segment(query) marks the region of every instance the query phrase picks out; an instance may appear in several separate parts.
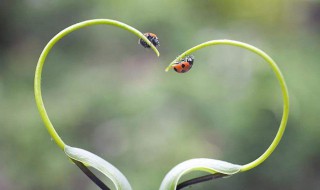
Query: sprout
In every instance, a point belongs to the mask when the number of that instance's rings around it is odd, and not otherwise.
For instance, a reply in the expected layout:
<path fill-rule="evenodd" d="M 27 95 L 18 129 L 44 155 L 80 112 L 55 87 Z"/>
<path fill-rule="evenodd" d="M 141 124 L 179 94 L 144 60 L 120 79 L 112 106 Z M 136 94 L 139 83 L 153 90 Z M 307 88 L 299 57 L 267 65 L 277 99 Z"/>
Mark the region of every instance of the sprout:
<path fill-rule="evenodd" d="M 281 72 L 276 63 L 266 53 L 259 49 L 251 45 L 242 42 L 231 40 L 212 40 L 198 45 L 186 51 L 173 60 L 165 70 L 168 71 L 177 62 L 178 62 L 188 55 L 190 55 L 196 51 L 201 49 L 205 47 L 216 45 L 230 45 L 235 46 L 246 49 L 261 56 L 271 67 L 275 74 L 278 80 L 281 87 L 283 99 L 283 113 L 281 122 L 277 133 L 274 139 L 271 144 L 265 152 L 259 157 L 255 160 L 247 164 L 243 165 L 237 165 L 222 161 L 206 159 L 195 159 L 183 162 L 171 170 L 166 176 L 161 185 L 160 190 L 170 190 L 181 189 L 188 185 L 188 186 L 194 184 L 206 181 L 212 179 L 233 175 L 237 173 L 247 171 L 259 165 L 268 158 L 275 149 L 279 143 L 282 137 L 285 130 L 288 118 L 289 112 L 289 99 L 287 87 L 285 81 Z M 179 179 L 185 174 L 192 171 L 206 171 L 212 174 L 211 175 L 195 178 L 186 182 L 184 182 L 177 186 Z"/>
<path fill-rule="evenodd" d="M 289 113 L 289 98 L 286 84 L 281 72 L 275 62 L 263 51 L 249 44 L 231 40 L 212 40 L 196 46 L 186 51 L 173 60 L 165 70 L 168 71 L 175 64 L 187 56 L 196 51 L 208 46 L 219 45 L 231 45 L 246 49 L 260 56 L 270 65 L 276 76 L 281 87 L 283 99 L 283 114 L 279 129 L 273 141 L 266 151 L 259 157 L 255 160 L 245 165 L 240 165 L 218 160 L 204 158 L 192 159 L 179 164 L 170 171 L 165 177 L 160 187 L 160 190 L 170 190 L 181 189 L 190 185 L 213 179 L 230 176 L 238 173 L 247 171 L 259 165 L 267 159 L 275 149 L 279 143 L 285 130 Z M 139 37 L 139 41 L 143 41 L 147 45 L 159 56 L 160 55 L 154 44 L 144 34 L 132 27 L 118 21 L 106 19 L 94 19 L 75 24 L 63 30 L 51 39 L 42 52 L 39 58 L 38 63 L 36 68 L 34 85 L 35 97 L 37 106 L 44 123 L 48 131 L 52 138 L 56 143 L 75 164 L 98 186 L 104 190 L 110 190 L 103 182 L 88 169 L 88 166 L 95 168 L 102 173 L 112 181 L 117 190 L 130 190 L 132 189 L 127 179 L 116 167 L 94 154 L 83 149 L 72 147 L 64 143 L 54 128 L 46 112 L 42 98 L 41 91 L 41 76 L 44 63 L 49 52 L 56 43 L 65 36 L 74 31 L 88 26 L 97 25 L 110 25 L 118 27 L 128 31 Z M 184 175 L 193 171 L 204 171 L 211 174 L 199 177 L 178 184 L 180 178 Z"/>

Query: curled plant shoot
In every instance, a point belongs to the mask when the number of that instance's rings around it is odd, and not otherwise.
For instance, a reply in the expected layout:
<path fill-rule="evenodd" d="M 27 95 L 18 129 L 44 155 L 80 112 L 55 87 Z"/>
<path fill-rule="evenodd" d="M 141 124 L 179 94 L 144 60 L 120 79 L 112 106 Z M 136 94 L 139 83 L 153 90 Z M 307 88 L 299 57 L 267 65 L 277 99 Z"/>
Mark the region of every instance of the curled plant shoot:
<path fill-rule="evenodd" d="M 75 24 L 63 30 L 53 37 L 48 43 L 45 47 L 40 56 L 37 65 L 35 73 L 34 87 L 35 97 L 36 103 L 42 119 L 48 131 L 52 138 L 56 143 L 75 164 L 97 185 L 104 190 L 109 190 L 109 188 L 97 177 L 86 167 L 88 166 L 93 167 L 102 173 L 112 181 L 117 190 L 130 190 L 132 189 L 128 181 L 124 175 L 115 167 L 106 161 L 94 154 L 85 150 L 78 148 L 72 147 L 64 143 L 54 128 L 50 120 L 45 108 L 42 97 L 41 92 L 41 77 L 43 66 L 47 56 L 54 45 L 61 39 L 72 32 L 82 28 L 94 25 L 109 25 L 117 27 L 128 31 L 139 37 L 141 39 L 148 45 L 148 48 L 150 48 L 159 56 L 159 52 L 153 44 L 145 35 L 136 29 L 128 25 L 118 21 L 107 19 L 94 19 Z"/>
<path fill-rule="evenodd" d="M 283 99 L 283 113 L 281 122 L 277 134 L 269 147 L 262 155 L 255 160 L 245 165 L 240 165 L 218 160 L 202 158 L 188 160 L 177 165 L 166 175 L 160 186 L 160 190 L 171 190 L 182 189 L 193 184 L 223 177 L 227 177 L 238 173 L 247 171 L 259 165 L 268 158 L 278 145 L 282 137 L 286 127 L 289 111 L 289 102 L 288 91 L 282 74 L 275 62 L 265 53 L 261 50 L 251 45 L 237 41 L 227 40 L 213 40 L 198 45 L 188 50 L 183 53 L 170 63 L 166 70 L 167 72 L 170 68 L 174 68 L 177 72 L 182 73 L 189 71 L 192 67 L 194 57 L 190 55 L 196 51 L 208 46 L 219 45 L 231 45 L 246 49 L 260 56 L 270 65 L 278 80 L 281 88 Z M 110 189 L 97 177 L 89 170 L 88 166 L 94 168 L 102 173 L 112 181 L 117 190 L 132 190 L 131 186 L 125 176 L 116 168 L 108 162 L 94 154 L 83 149 L 72 147 L 64 143 L 54 128 L 49 118 L 45 109 L 41 93 L 41 76 L 44 63 L 48 54 L 52 48 L 60 39 L 74 31 L 88 26 L 97 25 L 110 25 L 124 29 L 134 34 L 140 38 L 139 43 L 145 47 L 150 48 L 159 56 L 159 53 L 155 46 L 159 44 L 157 37 L 151 33 L 144 34 L 132 27 L 123 23 L 114 20 L 104 19 L 95 19 L 78 23 L 63 30 L 51 39 L 42 52 L 39 58 L 38 63 L 36 68 L 34 85 L 35 97 L 37 106 L 43 121 L 48 131 L 52 138 L 56 143 L 75 164 L 99 187 L 104 190 Z M 179 179 L 184 175 L 193 171 L 203 171 L 211 174 L 199 177 L 183 182 L 178 185 Z"/>
<path fill-rule="evenodd" d="M 275 149 L 279 143 L 284 133 L 286 126 L 288 118 L 289 112 L 289 99 L 287 87 L 283 76 L 280 70 L 277 65 L 270 56 L 261 50 L 251 45 L 242 42 L 230 40 L 212 40 L 198 45 L 186 51 L 173 60 L 166 69 L 167 72 L 171 68 L 175 68 L 175 65 L 183 60 L 188 56 L 200 49 L 210 46 L 219 45 L 228 45 L 235 46 L 246 49 L 258 55 L 264 59 L 269 65 L 272 69 L 277 78 L 281 88 L 283 100 L 283 110 L 282 119 L 278 130 L 274 139 L 271 144 L 263 154 L 255 160 L 247 164 L 243 165 L 238 165 L 223 161 L 211 159 L 204 159 L 204 158 L 188 160 L 179 164 L 170 171 L 165 177 L 161 185 L 160 190 L 178 190 L 193 184 L 199 183 L 213 179 L 230 176 L 240 172 L 244 172 L 256 167 L 266 160 L 272 153 Z M 193 171 L 204 171 L 212 174 L 189 180 L 178 185 L 179 179 L 184 175 Z"/>

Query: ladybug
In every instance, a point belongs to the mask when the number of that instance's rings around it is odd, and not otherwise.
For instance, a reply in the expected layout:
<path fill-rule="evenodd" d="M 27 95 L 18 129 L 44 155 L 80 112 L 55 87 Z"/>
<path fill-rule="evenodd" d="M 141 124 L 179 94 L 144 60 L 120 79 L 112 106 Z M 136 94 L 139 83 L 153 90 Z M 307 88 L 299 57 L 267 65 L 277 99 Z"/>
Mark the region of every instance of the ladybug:
<path fill-rule="evenodd" d="M 185 73 L 187 72 L 192 68 L 194 60 L 194 56 L 193 55 L 189 55 L 191 56 L 188 56 L 183 59 L 179 62 L 175 63 L 172 67 L 176 72 L 181 73 Z"/>
<path fill-rule="evenodd" d="M 155 34 L 151 33 L 144 33 L 144 37 L 145 35 L 149 41 L 155 46 L 159 46 L 159 40 L 157 36 Z M 150 48 L 150 47 L 147 42 L 145 42 L 141 37 L 138 42 L 140 44 L 144 47 L 146 48 Z"/>

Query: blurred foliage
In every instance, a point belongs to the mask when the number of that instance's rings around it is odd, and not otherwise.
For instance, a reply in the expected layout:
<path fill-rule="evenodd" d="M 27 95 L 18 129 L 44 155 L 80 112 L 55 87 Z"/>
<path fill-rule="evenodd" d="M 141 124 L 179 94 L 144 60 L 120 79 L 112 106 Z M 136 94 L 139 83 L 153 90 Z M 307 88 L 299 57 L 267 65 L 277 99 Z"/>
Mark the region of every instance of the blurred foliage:
<path fill-rule="evenodd" d="M 259 47 L 275 59 L 287 80 L 291 101 L 291 111 L 287 130 L 281 143 L 272 156 L 262 165 L 248 172 L 229 178 L 196 185 L 190 189 L 292 189 L 316 189 L 320 187 L 320 129 L 317 118 L 320 110 L 318 99 L 320 92 L 319 84 L 320 58 L 320 2 L 315 0 L 261 0 L 171 1 L 121 1 L 31 0 L 1 0 L 0 5 L 0 106 L 0 189 L 98 189 L 67 158 L 51 140 L 39 116 L 33 97 L 33 79 L 36 62 L 46 43 L 58 32 L 71 24 L 93 18 L 106 18 L 119 20 L 143 31 L 156 33 L 160 39 L 160 60 L 151 51 L 140 48 L 134 35 L 113 27 L 97 26 L 77 31 L 66 37 L 54 47 L 45 64 L 43 76 L 43 97 L 49 116 L 64 140 L 70 145 L 80 147 L 96 153 L 118 167 L 128 178 L 134 189 L 158 189 L 165 174 L 175 165 L 190 158 L 201 157 L 220 159 L 244 165 L 259 156 L 268 147 L 276 133 L 281 118 L 282 108 L 281 94 L 276 79 L 268 65 L 252 53 L 233 47 L 211 47 L 196 54 L 194 68 L 188 74 L 164 73 L 164 68 L 181 52 L 204 41 L 224 38 L 242 41 Z"/>

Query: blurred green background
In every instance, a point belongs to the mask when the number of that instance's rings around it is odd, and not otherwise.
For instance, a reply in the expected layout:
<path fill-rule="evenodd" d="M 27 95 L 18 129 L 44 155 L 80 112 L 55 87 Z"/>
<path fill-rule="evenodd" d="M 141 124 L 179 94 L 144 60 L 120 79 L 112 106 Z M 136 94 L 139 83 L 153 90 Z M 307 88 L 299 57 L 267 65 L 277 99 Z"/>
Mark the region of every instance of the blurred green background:
<path fill-rule="evenodd" d="M 201 157 L 218 159 L 240 164 L 245 164 L 255 159 L 263 153 L 272 141 L 278 128 L 282 112 L 282 102 L 280 88 L 274 74 L 267 64 L 260 57 L 239 48 L 227 46 L 210 47 L 196 53 L 194 66 L 188 74 L 177 74 L 172 71 L 167 73 L 163 70 L 174 58 L 187 49 L 206 41 L 216 39 L 230 39 L 242 41 L 257 46 L 266 52 L 277 62 L 285 77 L 290 92 L 291 110 L 287 129 L 283 139 L 274 153 L 260 166 L 250 171 L 228 178 L 196 185 L 189 189 L 216 189 L 286 189 L 295 190 L 320 188 L 320 127 L 318 123 L 320 84 L 320 2 L 315 0 L 221 0 L 185 1 L 181 0 L 145 1 L 139 0 L 131 1 L 23 0 L 1 0 L 0 5 L 0 190 L 15 189 L 53 189 L 98 189 L 64 154 L 50 138 L 36 108 L 33 92 L 33 78 L 37 60 L 46 43 L 57 33 L 68 26 L 81 21 L 96 18 L 116 19 L 132 26 L 143 32 L 155 32 L 160 39 L 160 59 L 153 52 L 138 45 L 136 36 L 121 29 L 109 26 L 94 26 L 77 31 L 66 37 L 55 46 L 49 55 L 44 68 L 42 88 L 45 105 L 52 122 L 65 142 L 70 145 L 83 148 L 99 155 L 120 169 L 127 177 L 134 189 L 158 189 L 166 173 L 177 164 L 188 159 Z"/>

